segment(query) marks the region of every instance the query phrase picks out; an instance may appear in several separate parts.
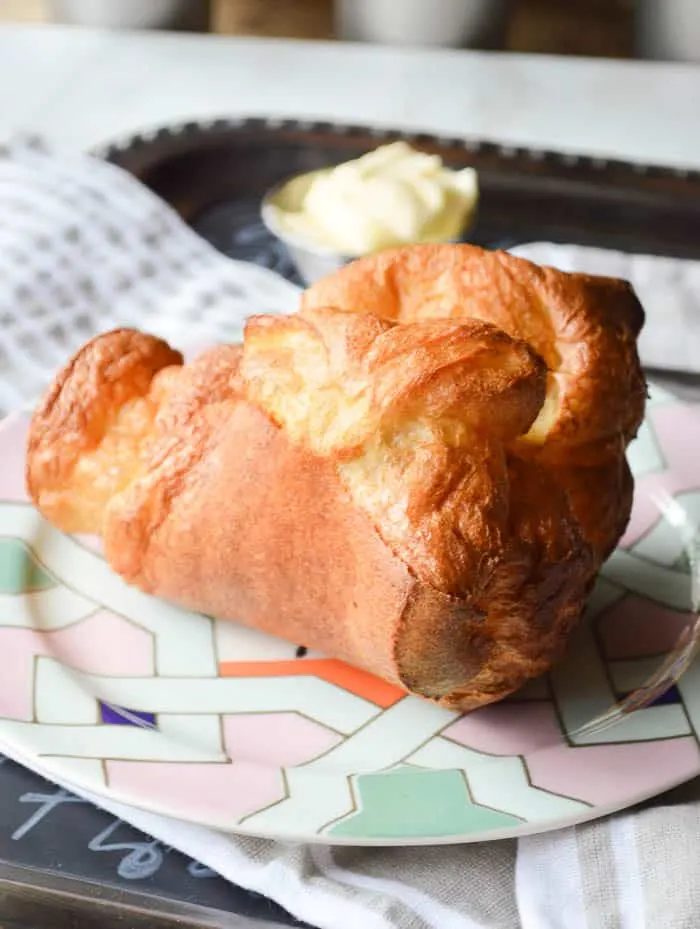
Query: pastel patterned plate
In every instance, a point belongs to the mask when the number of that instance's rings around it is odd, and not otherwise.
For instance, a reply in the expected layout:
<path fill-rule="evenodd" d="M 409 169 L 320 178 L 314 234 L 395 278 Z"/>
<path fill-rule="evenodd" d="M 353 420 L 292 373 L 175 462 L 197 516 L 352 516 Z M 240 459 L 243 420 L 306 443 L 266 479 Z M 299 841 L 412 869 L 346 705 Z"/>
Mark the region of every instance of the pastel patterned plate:
<path fill-rule="evenodd" d="M 629 452 L 637 483 L 634 511 L 625 539 L 605 567 L 564 661 L 545 679 L 538 680 L 510 700 L 461 717 L 408 696 L 395 687 L 341 663 L 225 622 L 181 611 L 125 586 L 104 563 L 95 540 L 65 536 L 47 525 L 26 500 L 23 483 L 25 418 L 13 416 L 0 427 L 0 749 L 47 774 L 91 793 L 222 830 L 305 841 L 363 844 L 462 842 L 516 836 L 580 822 L 635 803 L 700 773 L 700 664 L 691 663 L 698 641 L 698 548 L 695 528 L 700 522 L 700 411 L 655 389 L 643 429 Z"/>

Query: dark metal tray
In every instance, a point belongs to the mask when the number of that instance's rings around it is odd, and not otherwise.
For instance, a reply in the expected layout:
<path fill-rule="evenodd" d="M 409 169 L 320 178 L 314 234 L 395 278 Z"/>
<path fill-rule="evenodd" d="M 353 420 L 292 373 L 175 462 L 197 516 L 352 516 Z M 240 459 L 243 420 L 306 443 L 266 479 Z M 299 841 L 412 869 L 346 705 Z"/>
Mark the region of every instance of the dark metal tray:
<path fill-rule="evenodd" d="M 499 145 L 488 142 L 327 123 L 264 119 L 242 119 L 185 124 L 134 137 L 101 150 L 102 156 L 126 169 L 173 206 L 188 223 L 225 254 L 260 261 L 289 274 L 283 250 L 271 242 L 257 222 L 260 197 L 271 186 L 291 174 L 314 169 L 353 158 L 389 140 L 404 139 L 429 152 L 437 153 L 452 167 L 474 166 L 479 172 L 481 193 L 478 222 L 469 239 L 485 247 L 508 247 L 528 241 L 543 240 L 581 244 L 669 256 L 700 259 L 700 173 Z"/>
<path fill-rule="evenodd" d="M 251 118 L 182 124 L 163 128 L 106 146 L 97 153 L 134 175 L 173 207 L 200 234 L 225 255 L 265 265 L 297 283 L 301 283 L 283 245 L 268 233 L 258 217 L 261 197 L 272 186 L 289 175 L 349 160 L 387 141 L 403 139 L 427 151 L 439 154 L 453 168 L 472 166 L 480 173 L 479 218 L 468 239 L 487 248 L 508 248 L 527 242 L 543 240 L 700 260 L 700 172 L 516 147 L 507 147 L 486 141 L 321 122 Z M 700 374 L 647 368 L 648 375 L 686 399 L 700 400 Z"/>

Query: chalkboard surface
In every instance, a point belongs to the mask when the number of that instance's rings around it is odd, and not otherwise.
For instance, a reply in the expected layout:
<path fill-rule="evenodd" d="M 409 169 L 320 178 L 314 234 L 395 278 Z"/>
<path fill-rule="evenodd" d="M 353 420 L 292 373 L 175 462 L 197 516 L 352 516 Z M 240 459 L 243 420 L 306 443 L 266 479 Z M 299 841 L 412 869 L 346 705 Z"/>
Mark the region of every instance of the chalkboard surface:
<path fill-rule="evenodd" d="M 300 926 L 287 913 L 267 899 L 234 886 L 208 869 L 143 834 L 107 813 L 82 800 L 0 755 L 0 859 L 18 864 L 177 900 L 287 925 Z"/>

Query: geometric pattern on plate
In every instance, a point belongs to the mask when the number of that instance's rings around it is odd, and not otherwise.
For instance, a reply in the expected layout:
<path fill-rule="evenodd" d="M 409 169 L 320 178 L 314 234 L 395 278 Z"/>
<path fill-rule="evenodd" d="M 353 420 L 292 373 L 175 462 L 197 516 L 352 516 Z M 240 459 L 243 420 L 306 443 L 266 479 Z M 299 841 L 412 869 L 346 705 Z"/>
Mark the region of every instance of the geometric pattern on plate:
<path fill-rule="evenodd" d="M 300 839 L 341 842 L 473 840 L 537 831 L 587 819 L 639 800 L 700 772 L 700 668 L 694 663 L 671 691 L 600 730 L 587 725 L 646 682 L 694 620 L 690 612 L 691 564 L 684 535 L 660 515 L 658 499 L 675 499 L 694 527 L 700 523 L 700 412 L 654 390 L 642 431 L 629 453 L 637 484 L 633 514 L 622 544 L 603 568 L 583 621 L 572 637 L 566 656 L 553 672 L 507 700 L 463 717 L 405 695 L 400 689 L 338 661 L 231 623 L 185 612 L 126 586 L 106 565 L 93 541 L 66 536 L 47 525 L 25 499 L 23 487 L 24 418 L 12 417 L 2 427 L 3 468 L 0 477 L 0 746 L 96 793 L 221 829 Z"/>

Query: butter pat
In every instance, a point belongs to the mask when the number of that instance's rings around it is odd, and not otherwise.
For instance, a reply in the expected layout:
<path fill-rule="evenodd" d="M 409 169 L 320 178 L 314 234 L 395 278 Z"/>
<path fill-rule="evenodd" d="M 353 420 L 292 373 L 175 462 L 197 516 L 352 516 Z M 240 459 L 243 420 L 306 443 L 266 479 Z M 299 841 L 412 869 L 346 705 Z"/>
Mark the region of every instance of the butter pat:
<path fill-rule="evenodd" d="M 476 171 L 470 168 L 454 171 L 445 167 L 440 157 L 419 152 L 403 141 L 381 147 L 355 160 L 294 178 L 279 190 L 269 206 L 273 220 L 281 235 L 305 245 L 351 257 L 361 256 L 389 247 L 413 243 L 442 242 L 458 239 L 471 220 L 478 200 L 478 183 Z"/>

